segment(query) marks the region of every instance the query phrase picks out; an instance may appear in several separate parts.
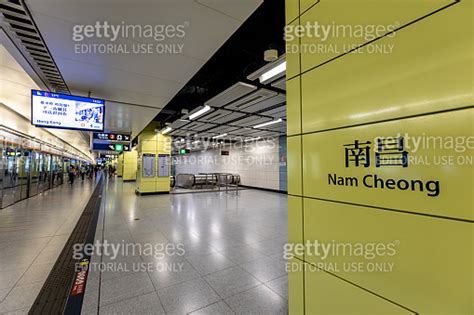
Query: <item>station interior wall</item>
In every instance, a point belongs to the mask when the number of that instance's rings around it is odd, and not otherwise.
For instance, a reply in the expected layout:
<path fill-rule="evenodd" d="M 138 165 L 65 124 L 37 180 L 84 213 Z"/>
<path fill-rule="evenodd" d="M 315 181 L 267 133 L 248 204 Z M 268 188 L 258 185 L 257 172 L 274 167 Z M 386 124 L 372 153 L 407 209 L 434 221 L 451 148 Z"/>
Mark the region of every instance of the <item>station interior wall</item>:
<path fill-rule="evenodd" d="M 344 167 L 344 145 L 383 136 L 409 135 L 414 136 L 466 137 L 473 133 L 473 54 L 472 1 L 412 1 L 286 0 L 286 24 L 295 27 L 315 20 L 321 24 L 356 25 L 385 25 L 397 23 L 400 28 L 394 36 L 385 36 L 368 44 L 362 37 L 331 38 L 324 43 L 316 37 L 295 38 L 286 44 L 300 49 L 287 53 L 287 81 L 289 220 L 289 243 L 303 243 L 307 241 L 387 244 L 393 242 L 397 247 L 394 257 L 376 257 L 372 262 L 393 263 L 393 271 L 343 270 L 343 263 L 367 263 L 367 259 L 354 256 L 334 257 L 324 260 L 317 255 L 301 254 L 290 260 L 297 267 L 289 273 L 289 308 L 291 314 L 414 314 L 473 314 L 473 240 L 472 165 L 459 163 L 443 166 L 411 164 L 404 168 Z M 437 198 L 410 191 L 371 190 L 363 187 L 328 186 L 327 174 L 332 172 L 357 177 L 376 172 L 382 177 L 403 178 L 440 179 L 443 191 Z M 339 55 L 336 51 L 316 54 L 304 51 L 308 44 L 337 45 L 364 45 L 364 52 L 354 51 Z M 459 152 L 430 147 L 414 153 L 431 160 L 442 155 L 462 156 Z M 393 44 L 391 53 L 369 53 L 370 48 L 386 48 Z"/>
<path fill-rule="evenodd" d="M 253 141 L 246 143 L 238 143 L 231 145 L 226 145 L 215 149 L 211 148 L 204 150 L 191 152 L 190 154 L 174 156 L 173 162 L 175 175 L 180 174 L 221 173 L 228 173 L 240 175 L 242 185 L 259 188 L 275 190 L 282 190 L 280 184 L 280 148 L 278 138 L 273 138 L 260 141 Z M 222 151 L 228 152 L 228 155 L 222 155 Z"/>

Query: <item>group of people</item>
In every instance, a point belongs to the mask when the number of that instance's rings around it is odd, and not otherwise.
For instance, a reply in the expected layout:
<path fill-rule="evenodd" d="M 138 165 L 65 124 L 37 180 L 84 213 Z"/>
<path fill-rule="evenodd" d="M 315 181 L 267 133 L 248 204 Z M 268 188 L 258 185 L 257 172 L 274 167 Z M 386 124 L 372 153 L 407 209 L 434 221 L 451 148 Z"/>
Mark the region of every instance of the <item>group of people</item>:
<path fill-rule="evenodd" d="M 110 178 L 116 175 L 115 174 L 116 170 L 114 166 L 110 165 L 108 167 L 95 165 L 95 166 L 90 165 L 88 166 L 80 165 L 82 166 L 78 167 L 71 165 L 68 172 L 68 181 L 70 184 L 72 186 L 76 177 L 80 176 L 82 182 L 87 177 L 91 179 L 96 176 L 97 172 L 102 172 Z"/>

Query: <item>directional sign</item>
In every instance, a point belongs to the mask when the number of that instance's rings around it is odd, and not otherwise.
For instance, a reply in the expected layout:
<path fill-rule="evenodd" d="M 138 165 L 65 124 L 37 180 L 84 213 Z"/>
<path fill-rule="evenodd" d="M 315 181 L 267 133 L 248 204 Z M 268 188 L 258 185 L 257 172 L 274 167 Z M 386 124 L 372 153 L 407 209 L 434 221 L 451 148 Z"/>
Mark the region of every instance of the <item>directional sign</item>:
<path fill-rule="evenodd" d="M 129 144 L 109 143 L 93 143 L 93 150 L 96 151 L 115 151 L 119 152 L 126 151 L 130 151 L 130 146 Z"/>
<path fill-rule="evenodd" d="M 130 135 L 126 134 L 118 133 L 93 133 L 93 138 L 96 139 L 101 140 L 105 140 L 121 142 L 129 142 L 131 139 Z"/>

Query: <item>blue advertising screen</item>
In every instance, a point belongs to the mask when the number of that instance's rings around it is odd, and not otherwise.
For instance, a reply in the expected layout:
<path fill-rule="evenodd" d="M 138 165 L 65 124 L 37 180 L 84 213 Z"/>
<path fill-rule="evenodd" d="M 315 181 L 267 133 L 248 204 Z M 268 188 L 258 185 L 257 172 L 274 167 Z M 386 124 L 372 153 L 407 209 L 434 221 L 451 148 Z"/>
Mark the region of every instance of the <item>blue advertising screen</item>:
<path fill-rule="evenodd" d="M 104 127 L 105 100 L 70 95 L 43 91 L 31 90 L 31 123 L 36 126 L 50 128 L 54 128 L 75 129 L 93 131 L 103 131 Z"/>

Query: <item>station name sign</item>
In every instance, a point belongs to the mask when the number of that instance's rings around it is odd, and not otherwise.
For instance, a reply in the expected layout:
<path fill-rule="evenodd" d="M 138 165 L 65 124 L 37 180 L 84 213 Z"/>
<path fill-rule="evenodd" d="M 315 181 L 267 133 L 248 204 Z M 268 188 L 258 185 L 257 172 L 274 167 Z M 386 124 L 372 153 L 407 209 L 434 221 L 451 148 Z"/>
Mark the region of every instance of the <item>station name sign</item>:
<path fill-rule="evenodd" d="M 404 137 L 399 137 L 395 138 L 377 138 L 374 155 L 375 159 L 372 159 L 371 141 L 362 142 L 356 139 L 353 143 L 343 145 L 345 152 L 345 167 L 368 168 L 374 163 L 376 169 L 389 167 L 392 168 L 409 168 L 408 152 L 404 148 Z M 366 174 L 363 176 L 341 176 L 335 173 L 329 173 L 327 180 L 329 186 L 365 187 L 372 189 L 380 189 L 406 191 L 420 192 L 425 194 L 430 197 L 436 197 L 440 195 L 440 182 L 437 180 L 429 180 L 425 181 L 420 179 L 406 178 L 385 178 L 375 174 Z"/>

